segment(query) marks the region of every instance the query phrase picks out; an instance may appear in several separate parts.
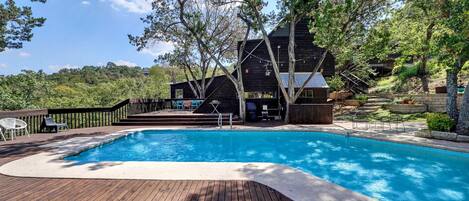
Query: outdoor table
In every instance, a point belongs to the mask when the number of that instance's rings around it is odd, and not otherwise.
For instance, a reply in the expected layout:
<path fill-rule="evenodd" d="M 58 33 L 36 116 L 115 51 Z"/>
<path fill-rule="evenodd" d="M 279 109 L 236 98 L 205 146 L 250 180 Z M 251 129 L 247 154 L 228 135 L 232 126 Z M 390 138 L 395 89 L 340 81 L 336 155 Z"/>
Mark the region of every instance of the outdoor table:
<path fill-rule="evenodd" d="M 219 113 L 220 113 L 217 108 L 219 107 L 220 103 L 218 100 L 214 100 L 209 103 L 213 108 L 213 111 L 210 113 L 216 113 L 214 112 Z"/>

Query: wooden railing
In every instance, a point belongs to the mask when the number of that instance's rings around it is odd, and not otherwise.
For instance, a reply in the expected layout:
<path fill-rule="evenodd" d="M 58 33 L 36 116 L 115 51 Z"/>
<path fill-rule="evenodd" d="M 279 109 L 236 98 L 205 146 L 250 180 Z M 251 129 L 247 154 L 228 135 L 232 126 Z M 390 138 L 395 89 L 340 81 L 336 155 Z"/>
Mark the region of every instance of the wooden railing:
<path fill-rule="evenodd" d="M 94 127 L 109 126 L 127 117 L 127 115 L 152 112 L 164 109 L 170 109 L 173 105 L 171 99 L 128 99 L 119 103 L 112 107 L 88 108 L 67 108 L 51 109 L 29 110 L 7 111 L 0 111 L 0 118 L 16 118 L 21 119 L 28 124 L 28 131 L 31 133 L 36 133 L 40 132 L 40 128 L 44 117 L 49 116 L 59 123 L 67 123 L 69 129 Z"/>

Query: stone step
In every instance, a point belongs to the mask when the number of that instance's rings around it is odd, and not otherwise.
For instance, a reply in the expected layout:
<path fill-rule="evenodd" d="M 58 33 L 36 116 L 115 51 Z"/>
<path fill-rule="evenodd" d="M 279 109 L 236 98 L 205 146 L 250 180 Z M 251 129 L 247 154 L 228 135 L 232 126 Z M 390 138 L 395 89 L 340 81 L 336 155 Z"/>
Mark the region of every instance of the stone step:
<path fill-rule="evenodd" d="M 368 102 L 363 105 L 364 106 L 382 106 L 392 104 L 389 102 Z"/>
<path fill-rule="evenodd" d="M 373 102 L 371 103 L 380 102 L 392 102 L 392 100 L 383 98 L 370 98 L 366 101 L 369 102 Z"/>
<path fill-rule="evenodd" d="M 377 110 L 381 108 L 381 106 L 373 106 L 365 105 L 358 108 L 360 110 Z"/>

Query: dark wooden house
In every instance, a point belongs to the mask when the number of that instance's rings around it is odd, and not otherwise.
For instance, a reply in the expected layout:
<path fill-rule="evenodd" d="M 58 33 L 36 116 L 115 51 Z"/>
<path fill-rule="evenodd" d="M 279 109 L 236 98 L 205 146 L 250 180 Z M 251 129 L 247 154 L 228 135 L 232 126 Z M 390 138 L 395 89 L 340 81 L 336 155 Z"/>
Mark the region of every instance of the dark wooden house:
<path fill-rule="evenodd" d="M 241 67 L 245 91 L 243 95 L 246 97 L 246 102 L 252 105 L 256 105 L 256 109 L 257 116 L 278 117 L 284 116 L 285 101 L 280 91 L 278 83 L 275 77 L 266 46 L 263 40 L 259 39 L 256 39 L 247 41 Z M 328 54 L 320 69 L 307 84 L 305 89 L 295 104 L 292 108 L 303 108 L 299 111 L 308 111 L 312 114 L 295 114 L 290 116 L 301 117 L 298 121 L 292 121 L 295 123 L 332 123 L 332 105 L 327 104 L 328 88 L 324 78 L 335 74 L 335 58 Z M 314 67 L 321 58 L 324 49 L 318 47 L 313 44 L 313 36 L 308 30 L 307 21 L 301 21 L 296 25 L 295 42 L 296 65 L 294 82 L 296 88 L 299 88 L 309 75 Z M 214 100 L 220 101 L 219 112 L 239 113 L 239 105 L 236 91 L 233 84 L 226 76 L 217 76 L 206 92 L 207 96 L 202 105 L 193 112 L 200 113 L 205 113 L 213 111 L 209 103 Z M 286 86 L 288 82 L 288 52 L 289 30 L 287 25 L 271 32 L 269 36 L 276 60 L 279 65 L 282 81 Z M 171 98 L 193 99 L 195 97 L 187 82 L 171 84 Z"/>

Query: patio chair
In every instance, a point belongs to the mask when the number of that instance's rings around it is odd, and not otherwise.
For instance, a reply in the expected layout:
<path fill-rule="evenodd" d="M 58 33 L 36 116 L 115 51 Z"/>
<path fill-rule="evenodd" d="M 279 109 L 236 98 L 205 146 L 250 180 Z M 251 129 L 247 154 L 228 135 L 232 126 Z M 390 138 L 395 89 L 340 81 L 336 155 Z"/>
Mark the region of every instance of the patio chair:
<path fill-rule="evenodd" d="M 5 142 L 6 140 L 6 138 L 4 134 L 3 133 L 2 128 L 0 128 L 0 135 Z"/>
<path fill-rule="evenodd" d="M 27 129 L 27 123 L 22 120 L 13 118 L 3 118 L 5 119 L 0 119 L 0 127 L 4 127 L 2 128 L 5 129 L 5 134 L 9 133 L 10 135 L 11 140 L 13 140 L 16 136 L 17 131 L 21 131 L 23 130 L 28 136 L 29 138 L 30 134 L 29 131 Z M 3 135 L 2 133 L 2 137 L 6 137 Z"/>
<path fill-rule="evenodd" d="M 190 100 L 185 100 L 184 102 L 183 100 L 184 108 L 185 109 L 191 109 L 192 101 Z"/>
<path fill-rule="evenodd" d="M 399 125 L 401 125 L 403 129 L 404 133 L 406 131 L 405 124 L 404 125 L 405 120 L 404 118 L 398 115 L 391 115 L 390 118 L 390 124 L 395 124 L 396 126 L 396 131 L 399 131 Z"/>
<path fill-rule="evenodd" d="M 360 118 L 359 119 L 359 114 L 360 113 L 356 112 L 352 115 L 352 129 L 360 129 L 359 125 L 360 123 L 364 123 L 365 124 L 365 128 L 368 129 L 370 128 L 370 121 L 368 119 Z"/>
<path fill-rule="evenodd" d="M 196 109 L 202 104 L 202 100 L 192 100 L 191 110 L 192 109 Z"/>
<path fill-rule="evenodd" d="M 66 122 L 64 123 L 56 123 L 53 119 L 52 117 L 44 117 L 42 122 L 41 125 L 40 129 L 41 133 L 44 129 L 47 129 L 49 133 L 50 132 L 55 131 L 55 133 L 58 133 L 60 129 L 68 129 L 68 126 Z"/>
<path fill-rule="evenodd" d="M 178 100 L 177 102 L 176 100 L 176 109 L 179 110 L 183 110 L 184 108 L 184 104 L 182 100 Z"/>

